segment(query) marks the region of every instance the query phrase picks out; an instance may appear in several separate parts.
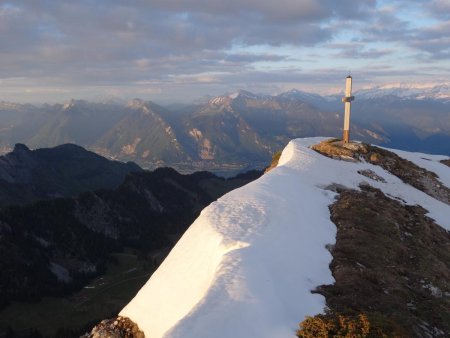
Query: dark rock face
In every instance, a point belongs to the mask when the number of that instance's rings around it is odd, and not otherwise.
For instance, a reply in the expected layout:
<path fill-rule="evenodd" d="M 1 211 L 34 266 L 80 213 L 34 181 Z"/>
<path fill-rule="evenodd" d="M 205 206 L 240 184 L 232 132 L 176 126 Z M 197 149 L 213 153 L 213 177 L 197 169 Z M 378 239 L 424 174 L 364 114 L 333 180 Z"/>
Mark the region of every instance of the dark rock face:
<path fill-rule="evenodd" d="M 337 200 L 330 208 L 331 219 L 337 226 L 336 243 L 330 250 L 334 258 L 330 266 L 336 282 L 332 285 L 325 285 L 318 288 L 317 292 L 325 296 L 328 306 L 332 311 L 347 314 L 365 313 L 370 320 L 387 332 L 400 337 L 446 337 L 450 329 L 450 234 L 425 215 L 428 211 L 419 206 L 408 206 L 387 197 L 379 190 L 364 184 L 360 191 L 342 190 Z"/>
<path fill-rule="evenodd" d="M 109 251 L 120 250 L 121 243 L 91 230 L 76 220 L 71 213 L 73 206 L 73 200 L 61 199 L 41 202 L 26 206 L 18 206 L 6 207 L 0 210 L 0 268 L 2 272 L 0 280 L 0 309 L 11 300 L 37 301 L 44 295 L 59 296 L 72 292 L 80 288 L 92 278 L 104 270 Z"/>
<path fill-rule="evenodd" d="M 371 170 L 367 169 L 368 170 L 359 170 L 358 172 L 359 174 L 369 178 L 373 180 L 381 182 L 386 183 L 386 180 L 382 177 L 381 177 Z"/>
<path fill-rule="evenodd" d="M 139 329 L 138 325 L 126 317 L 117 316 L 116 318 L 108 319 L 102 321 L 92 329 L 91 333 L 87 333 L 79 338 L 145 338 L 145 334 Z"/>
<path fill-rule="evenodd" d="M 252 181 L 258 175 L 241 176 L 234 179 L 219 178 L 205 171 L 189 175 L 182 175 L 172 169 L 163 168 L 150 172 L 137 172 L 130 174 L 116 190 L 102 190 L 84 193 L 75 198 L 56 199 L 37 202 L 29 205 L 4 207 L 0 209 L 0 270 L 2 274 L 0 280 L 0 308 L 4 306 L 11 300 L 37 300 L 46 295 L 59 296 L 69 293 L 80 288 L 93 278 L 103 272 L 110 253 L 121 251 L 123 247 L 133 248 L 144 254 L 153 251 L 163 251 L 171 248 L 204 207 L 226 192 Z"/>
<path fill-rule="evenodd" d="M 37 161 L 33 158 L 32 153 L 29 148 L 22 144 L 16 144 L 13 151 L 7 155 L 0 157 L 0 180 L 6 181 L 8 183 L 29 183 L 31 179 L 31 172 L 37 165 Z"/>

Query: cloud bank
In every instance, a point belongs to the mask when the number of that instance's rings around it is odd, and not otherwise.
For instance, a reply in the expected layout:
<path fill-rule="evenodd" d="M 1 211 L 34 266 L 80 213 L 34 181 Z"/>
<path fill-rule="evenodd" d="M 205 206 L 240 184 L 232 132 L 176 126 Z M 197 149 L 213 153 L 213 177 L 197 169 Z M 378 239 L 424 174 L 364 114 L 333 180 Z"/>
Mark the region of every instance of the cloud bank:
<path fill-rule="evenodd" d="M 0 1 L 0 100 L 50 101 L 78 97 L 113 95 L 168 100 L 172 98 L 187 99 L 207 93 L 216 94 L 235 88 L 245 88 L 257 91 L 275 92 L 293 87 L 316 91 L 322 91 L 338 86 L 349 69 L 360 78 L 360 84 L 379 83 L 384 81 L 431 80 L 447 77 L 450 71 L 447 60 L 450 55 L 450 22 L 448 0 L 427 1 L 325 0 L 220 0 L 86 1 L 18 1 Z"/>

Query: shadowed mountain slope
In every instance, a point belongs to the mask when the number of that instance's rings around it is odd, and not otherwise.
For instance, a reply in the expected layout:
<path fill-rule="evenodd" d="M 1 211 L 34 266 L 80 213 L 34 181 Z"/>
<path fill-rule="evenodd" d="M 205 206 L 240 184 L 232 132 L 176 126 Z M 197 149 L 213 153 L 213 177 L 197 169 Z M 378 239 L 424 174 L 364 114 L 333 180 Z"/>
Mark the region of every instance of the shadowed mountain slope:
<path fill-rule="evenodd" d="M 124 179 L 128 173 L 143 170 L 134 163 L 123 163 L 108 160 L 77 145 L 67 144 L 51 148 L 46 148 L 31 150 L 22 144 L 16 144 L 14 150 L 10 153 L 0 157 L 0 205 L 15 204 L 21 204 L 41 199 L 73 196 L 85 191 L 100 189 L 111 189 L 117 187 Z"/>

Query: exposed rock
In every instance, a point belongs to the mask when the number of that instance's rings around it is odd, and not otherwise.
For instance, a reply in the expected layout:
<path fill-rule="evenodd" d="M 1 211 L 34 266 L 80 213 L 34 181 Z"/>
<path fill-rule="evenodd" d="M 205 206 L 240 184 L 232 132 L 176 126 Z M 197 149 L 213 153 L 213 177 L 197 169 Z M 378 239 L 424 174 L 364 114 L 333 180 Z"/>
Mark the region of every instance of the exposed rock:
<path fill-rule="evenodd" d="M 373 180 L 381 182 L 386 183 L 386 180 L 382 177 L 376 174 L 374 171 L 368 169 L 366 170 L 359 170 L 358 172 L 359 174 L 369 178 Z"/>
<path fill-rule="evenodd" d="M 321 187 L 325 190 L 331 191 L 333 192 L 340 193 L 344 191 L 350 190 L 351 189 L 341 184 L 334 183 L 332 184 Z"/>
<path fill-rule="evenodd" d="M 448 160 L 441 160 L 441 164 L 442 163 L 450 167 L 450 159 L 446 159 Z"/>
<path fill-rule="evenodd" d="M 208 139 L 204 138 L 202 142 L 200 147 L 200 151 L 199 155 L 201 159 L 206 160 L 213 160 L 215 157 L 214 146 L 213 148 L 212 142 Z"/>
<path fill-rule="evenodd" d="M 354 150 L 343 147 L 343 143 L 337 139 L 329 139 L 318 144 L 311 146 L 312 149 L 326 156 L 337 159 L 345 159 L 354 158 Z"/>
<path fill-rule="evenodd" d="M 202 137 L 203 135 L 201 131 L 196 128 L 193 128 L 193 129 L 189 131 L 189 135 L 193 137 L 196 141 L 199 141 Z"/>
<path fill-rule="evenodd" d="M 119 317 L 108 319 L 102 321 L 92 329 L 91 333 L 87 333 L 79 338 L 145 338 L 145 334 L 139 329 L 138 325 L 126 317 L 117 316 Z"/>
<path fill-rule="evenodd" d="M 137 145 L 141 142 L 141 138 L 137 138 L 132 142 L 134 143 L 128 144 L 123 146 L 121 152 L 122 153 L 126 155 L 130 155 L 135 153 Z"/>
<path fill-rule="evenodd" d="M 25 153 L 25 154 L 31 151 L 30 150 L 25 144 L 18 143 L 16 144 L 15 144 L 13 152 L 17 153 L 15 154 Z"/>
<path fill-rule="evenodd" d="M 117 226 L 117 222 L 113 218 L 113 213 L 112 206 L 98 195 L 94 193 L 90 193 L 83 196 L 89 202 L 84 202 L 80 198 L 74 200 L 74 205 L 73 216 L 82 224 L 83 224 L 95 232 L 101 233 L 108 237 L 115 239 L 119 239 L 120 233 L 119 229 Z"/>
<path fill-rule="evenodd" d="M 37 165 L 37 162 L 29 148 L 23 144 L 16 144 L 12 152 L 4 156 L 0 156 L 0 180 L 3 180 L 11 184 L 18 184 L 16 183 L 28 184 L 32 179 L 32 175 L 31 173 Z"/>
<path fill-rule="evenodd" d="M 398 337 L 445 337 L 450 330 L 450 234 L 425 215 L 428 211 L 419 206 L 408 206 L 385 195 L 378 189 L 365 185 L 360 187 L 361 191 L 350 190 L 342 191 L 336 202 L 330 206 L 331 219 L 337 226 L 336 244 L 329 249 L 334 258 L 330 266 L 336 282 L 332 285 L 325 285 L 318 288 L 317 292 L 325 296 L 328 307 L 333 311 L 348 314 L 366 313 L 370 321 L 381 325 L 384 332 L 389 332 Z"/>
<path fill-rule="evenodd" d="M 359 153 L 357 156 L 373 164 L 378 165 L 387 171 L 401 179 L 404 182 L 418 189 L 440 201 L 447 204 L 450 204 L 450 189 L 440 182 L 436 174 L 418 166 L 415 164 L 407 160 L 402 158 L 390 151 L 370 145 L 365 145 L 367 153 Z"/>
<path fill-rule="evenodd" d="M 438 200 L 446 204 L 450 204 L 450 189 L 440 182 L 436 174 L 418 166 L 411 162 L 398 156 L 394 153 L 384 149 L 363 143 L 344 143 L 337 139 L 330 139 L 310 147 L 323 155 L 336 159 L 355 161 L 366 161 L 379 166 L 399 178 L 404 182 L 420 190 Z M 373 173 L 367 171 L 358 173 L 372 179 L 383 181 Z"/>
<path fill-rule="evenodd" d="M 56 276 L 59 281 L 66 283 L 68 283 L 72 281 L 72 279 L 68 270 L 63 266 L 55 262 L 50 262 L 49 267 L 51 272 Z"/>

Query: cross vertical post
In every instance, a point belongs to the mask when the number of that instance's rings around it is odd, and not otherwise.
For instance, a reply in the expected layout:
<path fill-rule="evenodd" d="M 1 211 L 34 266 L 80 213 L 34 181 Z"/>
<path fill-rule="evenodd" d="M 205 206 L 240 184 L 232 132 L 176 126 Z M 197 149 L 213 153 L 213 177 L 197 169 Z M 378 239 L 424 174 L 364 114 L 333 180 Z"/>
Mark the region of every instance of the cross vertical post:
<path fill-rule="evenodd" d="M 355 97 L 351 95 L 352 89 L 352 78 L 349 74 L 346 79 L 346 84 L 345 95 L 342 99 L 342 102 L 344 102 L 345 106 L 344 124 L 343 135 L 343 142 L 345 143 L 349 143 L 350 125 L 351 102 L 352 100 L 353 102 L 354 98 Z"/>

